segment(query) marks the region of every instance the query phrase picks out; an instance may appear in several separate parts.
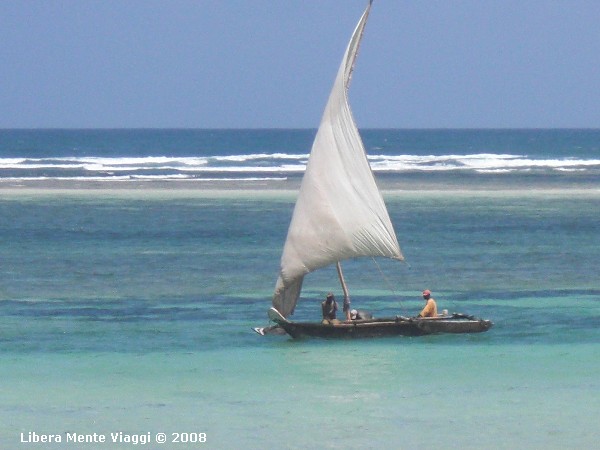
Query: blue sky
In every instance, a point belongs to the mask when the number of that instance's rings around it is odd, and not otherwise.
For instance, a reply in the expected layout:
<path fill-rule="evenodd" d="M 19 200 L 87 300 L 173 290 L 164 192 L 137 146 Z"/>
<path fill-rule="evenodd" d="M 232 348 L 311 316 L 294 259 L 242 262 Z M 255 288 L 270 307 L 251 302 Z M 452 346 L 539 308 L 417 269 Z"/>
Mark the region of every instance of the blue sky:
<path fill-rule="evenodd" d="M 40 1 L 1 0 L 0 13 L 0 128 L 22 127 L 97 128 L 158 127 L 212 128 L 244 128 L 317 127 L 333 79 L 349 37 L 368 0 L 203 0 L 199 1 L 105 0 Z M 357 63 L 349 98 L 359 127 L 426 128 L 577 127 L 600 128 L 600 1 L 483 0 L 431 1 L 375 0 Z"/>

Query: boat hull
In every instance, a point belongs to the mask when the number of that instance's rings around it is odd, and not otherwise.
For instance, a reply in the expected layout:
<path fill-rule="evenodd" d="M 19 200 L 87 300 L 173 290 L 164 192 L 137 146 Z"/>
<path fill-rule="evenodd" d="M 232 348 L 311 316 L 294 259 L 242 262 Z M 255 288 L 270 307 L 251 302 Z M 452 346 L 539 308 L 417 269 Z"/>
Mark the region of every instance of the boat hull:
<path fill-rule="evenodd" d="M 387 318 L 334 323 L 298 322 L 289 321 L 272 308 L 269 312 L 269 318 L 275 322 L 294 338 L 316 337 L 321 338 L 358 338 L 404 336 L 418 336 L 442 333 L 478 333 L 488 331 L 494 324 L 490 321 L 460 314 L 435 318 L 408 318 L 399 316 L 394 318 Z"/>

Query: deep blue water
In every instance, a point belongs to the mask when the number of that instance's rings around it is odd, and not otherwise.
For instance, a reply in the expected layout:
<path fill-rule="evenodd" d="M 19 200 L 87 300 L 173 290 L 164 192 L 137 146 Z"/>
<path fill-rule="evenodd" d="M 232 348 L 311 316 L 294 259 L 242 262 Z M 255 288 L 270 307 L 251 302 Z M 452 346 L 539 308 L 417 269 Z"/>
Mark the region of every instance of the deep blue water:
<path fill-rule="evenodd" d="M 316 130 L 149 130 L 0 130 L 0 180 L 94 179 L 103 180 L 146 179 L 197 179 L 218 181 L 225 179 L 284 179 L 302 174 Z M 374 172 L 384 175 L 425 174 L 430 176 L 476 174 L 485 176 L 541 174 L 567 178 L 596 177 L 600 175 L 600 130 L 566 130 L 363 130 L 363 138 Z"/>
<path fill-rule="evenodd" d="M 121 129 L 109 130 L 33 129 L 1 129 L 0 134 L 0 150 L 3 157 L 44 158 L 78 156 L 132 157 L 155 156 L 218 156 L 281 152 L 293 154 L 308 153 L 316 131 L 311 129 Z M 423 156 L 428 155 L 473 154 L 481 153 L 526 155 L 535 158 L 556 158 L 597 159 L 600 148 L 600 129 L 442 129 L 438 130 L 400 129 L 368 129 L 360 131 L 369 154 L 375 149 L 382 149 L 383 153 L 392 155 L 411 154 Z"/>

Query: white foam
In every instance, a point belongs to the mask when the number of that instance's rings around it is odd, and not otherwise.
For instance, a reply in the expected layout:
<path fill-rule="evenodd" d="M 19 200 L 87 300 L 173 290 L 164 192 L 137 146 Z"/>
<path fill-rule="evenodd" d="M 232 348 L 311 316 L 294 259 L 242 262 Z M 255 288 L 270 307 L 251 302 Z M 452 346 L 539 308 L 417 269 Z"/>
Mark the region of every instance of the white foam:
<path fill-rule="evenodd" d="M 305 169 L 308 158 L 308 154 L 260 153 L 245 155 L 235 155 L 191 157 L 150 156 L 138 157 L 101 157 L 97 156 L 81 157 L 31 158 L 0 158 L 0 170 L 23 171 L 29 176 L 36 176 L 36 171 L 49 170 L 57 171 L 55 179 L 59 177 L 75 179 L 59 172 L 69 170 L 83 172 L 91 177 L 115 179 L 116 174 L 121 174 L 125 177 L 140 176 L 168 179 L 174 177 L 183 178 L 215 173 L 260 174 L 302 173 Z M 369 160 L 374 171 L 387 173 L 468 171 L 480 173 L 491 173 L 528 172 L 534 170 L 544 170 L 564 172 L 584 172 L 590 170 L 600 170 L 600 159 L 555 158 L 537 159 L 522 155 L 480 153 L 460 155 L 385 155 L 381 154 L 369 156 Z M 19 178 L 14 172 L 10 176 Z"/>

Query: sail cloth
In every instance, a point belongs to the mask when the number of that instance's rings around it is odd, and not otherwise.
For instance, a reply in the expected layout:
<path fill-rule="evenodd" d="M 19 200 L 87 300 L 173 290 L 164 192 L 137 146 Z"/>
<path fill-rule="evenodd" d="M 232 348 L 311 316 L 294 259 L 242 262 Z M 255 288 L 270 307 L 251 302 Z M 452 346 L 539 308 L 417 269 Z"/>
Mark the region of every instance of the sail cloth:
<path fill-rule="evenodd" d="M 347 92 L 360 42 L 370 9 L 370 3 L 362 16 L 353 34 L 344 56 L 314 141 L 291 221 L 281 260 L 280 272 L 273 298 L 273 305 L 285 318 L 293 312 L 299 296 L 304 276 L 317 269 L 345 259 L 366 256 L 380 256 L 403 260 L 402 254 L 390 219 L 382 197 L 377 187 L 357 128 L 354 122 L 347 98 Z"/>

